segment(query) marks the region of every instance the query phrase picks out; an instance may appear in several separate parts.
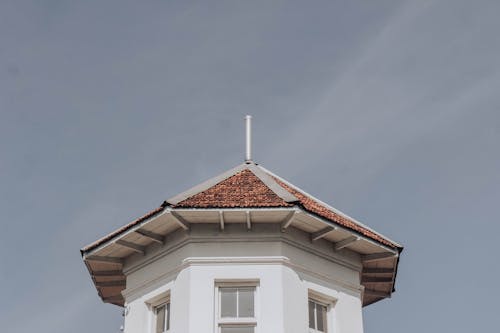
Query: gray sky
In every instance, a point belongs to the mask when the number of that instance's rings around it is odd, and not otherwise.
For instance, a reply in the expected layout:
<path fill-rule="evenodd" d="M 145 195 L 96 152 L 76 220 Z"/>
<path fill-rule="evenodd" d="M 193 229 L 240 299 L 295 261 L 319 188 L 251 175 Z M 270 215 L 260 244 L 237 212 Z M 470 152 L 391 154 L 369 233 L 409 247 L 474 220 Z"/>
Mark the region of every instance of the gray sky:
<path fill-rule="evenodd" d="M 395 296 L 364 309 L 365 332 L 490 332 L 500 325 L 498 306 L 500 272 L 497 241 L 500 230 L 497 208 L 500 201 L 500 26 L 498 1 L 226 1 L 1 1 L 0 8 L 0 204 L 2 231 L 0 235 L 0 331 L 12 333 L 117 332 L 122 320 L 120 308 L 100 302 L 78 249 L 159 205 L 163 200 L 243 161 L 243 115 L 254 115 L 254 157 L 258 163 L 404 245 Z"/>

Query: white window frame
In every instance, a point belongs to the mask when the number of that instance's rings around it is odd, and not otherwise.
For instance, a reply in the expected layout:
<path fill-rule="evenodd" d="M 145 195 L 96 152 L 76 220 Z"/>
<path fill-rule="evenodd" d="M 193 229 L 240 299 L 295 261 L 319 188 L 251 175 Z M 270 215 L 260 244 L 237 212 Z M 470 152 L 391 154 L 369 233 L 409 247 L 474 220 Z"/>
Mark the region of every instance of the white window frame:
<path fill-rule="evenodd" d="M 234 327 L 243 326 L 245 327 L 250 326 L 254 327 L 254 332 L 258 333 L 259 301 L 259 280 L 255 279 L 251 280 L 215 280 L 215 307 L 214 305 L 215 312 L 215 320 L 214 333 L 221 333 L 223 327 Z M 221 296 L 220 289 L 222 288 L 254 288 L 254 317 L 239 317 L 225 318 L 221 317 Z"/>
<path fill-rule="evenodd" d="M 171 305 L 170 300 L 167 300 L 167 301 L 158 305 L 157 305 L 153 308 L 154 310 L 154 333 L 156 333 L 156 331 L 158 316 L 157 312 L 158 308 L 162 307 L 163 305 L 165 308 L 165 325 L 169 324 L 168 325 L 168 329 L 167 327 L 164 327 L 162 333 L 170 333 L 171 331 L 171 315 L 170 317 L 171 309 Z"/>
<path fill-rule="evenodd" d="M 329 295 L 324 294 L 315 290 L 310 289 L 308 290 L 307 307 L 307 311 L 309 312 L 309 304 L 309 300 L 315 303 L 326 307 L 325 320 L 325 324 L 326 326 L 324 331 L 319 331 L 316 329 L 309 328 L 309 314 L 307 312 L 307 325 L 309 333 L 334 333 L 334 324 L 335 326 L 334 319 L 335 321 L 334 314 L 334 309 L 337 299 Z M 315 323 L 317 319 L 315 315 Z M 316 325 L 317 328 L 317 322 Z"/>
<path fill-rule="evenodd" d="M 329 312 L 329 305 L 322 302 L 320 302 L 313 298 L 309 297 L 308 300 L 308 310 L 309 312 L 309 302 L 315 303 L 314 312 L 315 329 L 309 327 L 309 318 L 310 314 L 308 313 L 308 325 L 309 333 L 329 333 L 329 322 L 328 318 Z M 317 309 L 316 305 L 319 305 L 325 307 L 325 313 L 324 324 L 325 326 L 323 331 L 317 330 L 318 325 L 317 320 L 316 309 Z"/>
<path fill-rule="evenodd" d="M 161 333 L 171 333 L 172 323 L 171 309 L 172 309 L 170 293 L 170 290 L 162 293 L 145 302 L 150 310 L 151 317 L 150 315 L 150 332 L 156 333 L 157 315 L 157 309 L 163 305 L 170 304 L 167 313 L 169 317 L 169 329 Z"/>

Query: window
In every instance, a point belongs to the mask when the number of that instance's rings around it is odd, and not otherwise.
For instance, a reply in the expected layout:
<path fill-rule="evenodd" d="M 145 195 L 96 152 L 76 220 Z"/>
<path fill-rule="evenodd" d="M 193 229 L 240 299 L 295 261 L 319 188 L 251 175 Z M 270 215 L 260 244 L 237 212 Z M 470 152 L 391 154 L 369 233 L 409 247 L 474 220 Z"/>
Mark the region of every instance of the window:
<path fill-rule="evenodd" d="M 218 303 L 217 312 L 217 333 L 255 333 L 255 328 L 257 325 L 255 306 L 256 292 L 256 285 L 243 285 L 237 286 L 230 284 L 223 284 L 216 287 Z"/>
<path fill-rule="evenodd" d="M 309 332 L 312 333 L 322 332 L 327 333 L 327 306 L 314 300 L 309 299 Z"/>
<path fill-rule="evenodd" d="M 148 327 L 147 333 L 171 333 L 171 305 L 170 290 L 165 288 L 169 286 L 165 286 L 160 290 L 156 291 L 154 295 L 150 299 L 145 300 L 145 304 L 149 310 Z"/>
<path fill-rule="evenodd" d="M 165 333 L 170 332 L 170 302 L 166 302 L 168 303 L 165 303 L 155 307 L 156 326 L 155 333 Z"/>

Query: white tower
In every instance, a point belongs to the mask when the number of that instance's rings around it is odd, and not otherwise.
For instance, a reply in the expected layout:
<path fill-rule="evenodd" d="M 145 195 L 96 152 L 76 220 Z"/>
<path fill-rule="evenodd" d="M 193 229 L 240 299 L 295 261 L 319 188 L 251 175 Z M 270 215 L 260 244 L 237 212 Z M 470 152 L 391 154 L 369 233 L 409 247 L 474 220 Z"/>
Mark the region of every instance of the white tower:
<path fill-rule="evenodd" d="M 399 256 L 402 246 L 306 193 L 252 161 L 249 138 L 250 123 L 247 117 L 247 146 L 244 163 L 166 201 L 159 207 L 81 250 L 84 261 L 102 300 L 125 308 L 124 333 L 305 333 L 310 332 L 363 333 L 362 307 L 391 296 L 394 288 Z"/>

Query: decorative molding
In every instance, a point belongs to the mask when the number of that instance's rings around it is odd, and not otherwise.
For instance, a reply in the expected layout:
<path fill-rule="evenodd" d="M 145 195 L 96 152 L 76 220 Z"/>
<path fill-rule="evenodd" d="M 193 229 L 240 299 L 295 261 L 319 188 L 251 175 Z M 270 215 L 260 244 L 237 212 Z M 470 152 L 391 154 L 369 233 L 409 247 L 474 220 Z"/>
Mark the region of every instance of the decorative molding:
<path fill-rule="evenodd" d="M 177 238 L 170 241 L 166 240 L 166 245 L 158 248 L 143 258 L 135 257 L 132 262 L 127 262 L 123 271 L 125 275 L 129 275 L 174 252 L 189 244 L 212 242 L 224 243 L 239 242 L 280 242 L 320 257 L 326 260 L 344 267 L 361 273 L 362 269 L 361 263 L 354 264 L 352 259 L 344 258 L 346 254 L 340 255 L 332 251 L 330 246 L 330 251 L 315 249 L 315 245 L 306 240 L 299 240 L 292 234 L 279 232 L 280 228 L 278 223 L 276 230 L 272 230 L 265 234 L 254 235 L 251 233 L 242 233 L 234 235 L 228 234 L 222 239 L 216 235 L 211 235 L 197 236 L 194 234 L 189 235 L 181 231 L 172 235 Z M 127 289 L 122 292 L 126 297 L 132 297 L 139 290 L 143 288 L 149 288 L 155 285 L 160 285 L 169 279 L 173 279 L 185 268 L 190 265 L 179 263 L 177 266 L 140 286 L 132 289 Z M 363 286 L 346 284 L 341 281 L 334 280 L 329 277 L 310 270 L 290 262 L 285 265 L 296 271 L 321 279 L 329 281 L 334 285 L 345 288 L 352 291 L 358 292 Z M 271 261 L 277 259 L 274 256 Z"/>
<path fill-rule="evenodd" d="M 230 279 L 215 279 L 214 282 L 215 286 L 220 287 L 233 287 L 249 286 L 256 287 L 260 285 L 260 278 L 234 278 Z"/>
<path fill-rule="evenodd" d="M 154 296 L 149 297 L 148 299 L 144 301 L 147 305 L 151 308 L 158 306 L 169 301 L 171 292 L 170 289 L 167 290 L 159 293 Z"/>
<path fill-rule="evenodd" d="M 132 297 L 140 291 L 151 287 L 155 285 L 159 285 L 169 277 L 172 279 L 182 271 L 187 268 L 194 266 L 219 265 L 281 265 L 290 268 L 294 271 L 303 273 L 330 283 L 339 289 L 346 289 L 360 294 L 364 288 L 362 285 L 356 285 L 348 283 L 335 279 L 328 275 L 322 274 L 300 265 L 293 263 L 288 257 L 282 256 L 251 256 L 249 257 L 189 257 L 184 259 L 181 264 L 153 279 L 133 288 L 128 288 L 122 291 L 122 295 L 126 298 Z"/>
<path fill-rule="evenodd" d="M 317 290 L 310 287 L 308 289 L 308 296 L 309 298 L 324 304 L 326 306 L 334 306 L 337 301 L 338 301 L 338 297 L 336 297 L 329 295 L 323 293 Z M 356 291 L 361 291 L 361 289 L 360 289 Z"/>
<path fill-rule="evenodd" d="M 126 262 L 123 273 L 127 275 L 138 270 L 188 244 L 195 243 L 203 243 L 214 242 L 221 243 L 244 242 L 282 242 L 289 245 L 320 257 L 324 259 L 350 269 L 357 271 L 361 273 L 362 269 L 361 263 L 355 263 L 353 258 L 348 259 L 343 255 L 338 254 L 330 249 L 330 251 L 317 249 L 315 245 L 304 240 L 302 241 L 295 239 L 292 235 L 275 231 L 271 234 L 266 234 L 252 235 L 251 233 L 243 234 L 234 234 L 236 235 L 226 234 L 223 239 L 216 235 L 208 235 L 198 236 L 193 234 L 189 235 L 183 233 L 179 234 L 180 238 L 172 243 L 167 242 L 165 246 L 159 248 L 146 256 L 142 258 L 135 258 L 134 262 Z"/>
<path fill-rule="evenodd" d="M 236 264 L 245 265 L 261 265 L 278 264 L 282 264 L 289 263 L 290 259 L 284 256 L 251 256 L 249 257 L 188 257 L 183 260 L 181 265 L 184 266 L 214 265 L 223 265 L 228 264 L 232 265 Z"/>

